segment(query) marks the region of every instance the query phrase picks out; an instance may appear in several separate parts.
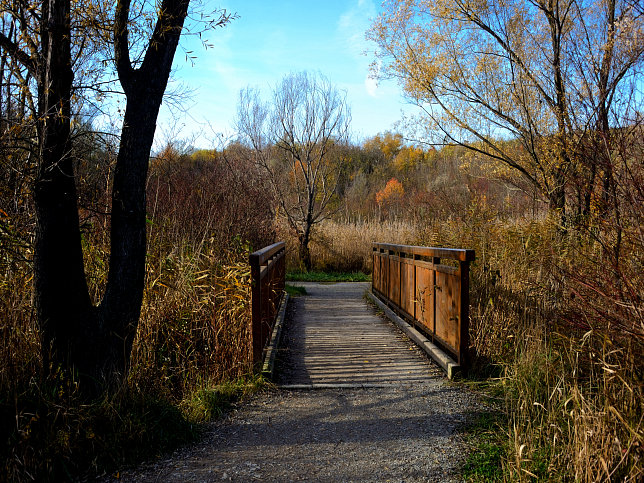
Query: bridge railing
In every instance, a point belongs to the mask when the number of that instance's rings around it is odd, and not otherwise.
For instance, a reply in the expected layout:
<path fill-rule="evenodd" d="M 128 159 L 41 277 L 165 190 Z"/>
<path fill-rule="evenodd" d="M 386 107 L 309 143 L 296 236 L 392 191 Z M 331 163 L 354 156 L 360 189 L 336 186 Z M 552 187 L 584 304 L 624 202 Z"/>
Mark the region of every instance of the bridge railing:
<path fill-rule="evenodd" d="M 372 291 L 402 317 L 406 319 L 449 352 L 461 367 L 465 367 L 469 342 L 469 263 L 475 259 L 474 250 L 439 248 L 373 243 L 373 262 Z"/>
<path fill-rule="evenodd" d="M 251 327 L 253 361 L 255 365 L 263 360 L 263 352 L 270 338 L 279 308 L 285 285 L 285 242 L 279 242 L 250 254 L 249 259 L 251 270 L 251 281 L 252 285 L 251 304 L 252 308 Z"/>

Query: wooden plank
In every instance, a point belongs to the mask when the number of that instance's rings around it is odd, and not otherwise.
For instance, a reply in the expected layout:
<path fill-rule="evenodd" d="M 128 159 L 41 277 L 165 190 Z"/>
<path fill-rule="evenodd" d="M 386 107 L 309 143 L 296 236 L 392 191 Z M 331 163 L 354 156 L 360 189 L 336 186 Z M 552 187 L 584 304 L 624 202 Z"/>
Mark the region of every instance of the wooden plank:
<path fill-rule="evenodd" d="M 435 335 L 451 349 L 458 354 L 460 339 L 460 332 L 459 328 L 460 320 L 460 302 L 461 298 L 460 285 L 460 276 L 452 274 L 448 274 L 436 272 L 436 326 Z"/>
<path fill-rule="evenodd" d="M 401 262 L 401 309 L 412 318 L 414 317 L 415 298 L 414 277 L 414 267 L 413 260 L 409 259 L 402 259 Z"/>
<path fill-rule="evenodd" d="M 373 287 L 377 289 L 380 292 L 382 292 L 382 270 L 383 258 L 379 252 L 374 251 L 373 256 L 373 262 L 372 283 Z"/>
<path fill-rule="evenodd" d="M 398 257 L 393 257 L 389 256 L 389 279 L 390 283 L 388 289 L 388 297 L 391 302 L 398 306 L 399 295 L 400 289 L 400 271 L 399 265 L 400 263 Z"/>
<path fill-rule="evenodd" d="M 460 262 L 460 276 L 461 280 L 460 287 L 461 292 L 460 325 L 460 336 L 458 356 L 458 363 L 463 367 L 467 368 L 469 362 L 468 358 L 469 350 L 469 307 L 470 303 L 469 294 L 469 262 Z"/>
<path fill-rule="evenodd" d="M 377 269 L 374 260 L 374 280 L 373 287 L 404 317 L 417 322 L 432 338 L 444 345 L 445 349 L 455 354 L 459 363 L 464 366 L 469 346 L 469 262 L 475 259 L 474 250 L 440 248 L 374 243 L 373 250 L 380 262 Z M 441 258 L 459 261 L 458 267 L 441 263 Z"/>
<path fill-rule="evenodd" d="M 258 259 L 260 265 L 265 264 L 267 260 L 271 258 L 281 250 L 285 248 L 285 242 L 278 242 L 252 253 L 250 256 Z"/>
<path fill-rule="evenodd" d="M 251 267 L 251 325 L 250 330 L 252 339 L 251 344 L 254 363 L 261 363 L 263 356 L 263 351 L 270 335 L 285 283 L 285 242 L 278 242 L 255 252 L 249 255 L 249 263 Z"/>
<path fill-rule="evenodd" d="M 416 318 L 423 327 L 426 332 L 431 333 L 433 329 L 433 284 L 432 279 L 433 275 L 433 271 L 426 267 L 417 267 L 416 272 L 416 287 L 415 300 L 417 305 L 416 310 Z"/>
<path fill-rule="evenodd" d="M 261 285 L 259 257 L 255 257 L 251 255 L 249 261 L 251 268 L 251 328 L 250 326 L 252 353 L 254 362 L 258 362 L 261 358 L 262 353 L 261 330 Z"/>
<path fill-rule="evenodd" d="M 261 324 L 259 330 L 259 335 L 261 343 L 262 351 L 265 345 L 271 326 L 272 305 L 271 296 L 271 288 L 270 277 L 265 277 L 260 282 L 262 294 L 261 307 Z"/>
<path fill-rule="evenodd" d="M 373 243 L 374 248 L 406 253 L 407 254 L 429 257 L 447 258 L 460 261 L 473 261 L 475 258 L 475 254 L 474 250 L 466 249 L 457 249 L 434 247 L 427 247 L 404 245 L 400 245 L 380 243 Z"/>

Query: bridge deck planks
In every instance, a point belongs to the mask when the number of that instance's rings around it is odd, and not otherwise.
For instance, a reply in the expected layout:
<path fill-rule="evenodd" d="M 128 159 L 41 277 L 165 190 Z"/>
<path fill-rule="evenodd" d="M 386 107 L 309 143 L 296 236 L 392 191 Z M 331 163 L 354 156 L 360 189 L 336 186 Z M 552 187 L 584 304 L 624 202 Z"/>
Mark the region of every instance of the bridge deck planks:
<path fill-rule="evenodd" d="M 277 368 L 277 383 L 284 385 L 351 384 L 422 384 L 441 377 L 441 371 L 387 320 L 376 313 L 375 309 L 366 303 L 363 293 L 370 288 L 368 283 L 340 283 L 334 284 L 302 283 L 309 295 L 292 298 Z"/>

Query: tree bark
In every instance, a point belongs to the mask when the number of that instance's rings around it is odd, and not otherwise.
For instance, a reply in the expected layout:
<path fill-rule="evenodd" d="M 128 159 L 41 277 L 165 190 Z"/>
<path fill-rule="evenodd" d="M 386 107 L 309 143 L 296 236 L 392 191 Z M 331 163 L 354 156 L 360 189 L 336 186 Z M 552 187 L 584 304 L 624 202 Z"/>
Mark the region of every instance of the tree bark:
<path fill-rule="evenodd" d="M 306 272 L 310 271 L 312 268 L 312 262 L 309 245 L 310 237 L 310 229 L 308 226 L 304 233 L 299 236 L 300 246 L 299 253 L 300 259 L 304 265 Z"/>
<path fill-rule="evenodd" d="M 141 67 L 133 69 L 129 57 L 127 26 L 130 0 L 119 0 L 116 11 L 115 32 L 115 56 L 119 75 L 127 100 L 112 193 L 111 250 L 106 291 L 99 306 L 92 305 L 84 272 L 76 190 L 70 146 L 71 93 L 73 77 L 71 57 L 70 0 L 48 0 L 43 3 L 41 33 L 42 57 L 39 61 L 39 142 L 41 160 L 34 192 L 37 219 L 34 261 L 35 291 L 34 300 L 41 329 L 44 369 L 56 373 L 61 368 L 77 379 L 84 394 L 94 396 L 121 382 L 128 369 L 131 349 L 140 314 L 144 285 L 146 245 L 146 182 L 149 158 L 159 110 L 190 0 L 164 0 Z"/>
<path fill-rule="evenodd" d="M 80 367 L 91 350 L 87 344 L 91 339 L 91 329 L 85 322 L 94 314 L 85 279 L 74 174 L 70 150 L 70 104 L 73 75 L 71 64 L 70 25 L 70 0 L 52 0 L 43 3 L 42 26 L 42 53 L 39 76 L 39 137 L 40 163 L 35 184 L 34 195 L 36 218 L 34 261 L 34 302 L 41 332 L 44 368 L 56 371 L 60 366 Z"/>
<path fill-rule="evenodd" d="M 138 93 L 128 99 L 114 177 L 112 194 L 111 245 L 108 280 L 104 297 L 100 305 L 100 322 L 104 329 L 101 340 L 96 345 L 104 350 L 92 371 L 109 384 L 118 383 L 128 370 L 131 350 L 139 319 L 144 289 L 146 245 L 146 185 L 149 155 L 153 141 L 157 117 L 161 102 L 161 96 L 144 96 Z"/>
<path fill-rule="evenodd" d="M 105 294 L 99 308 L 98 320 L 100 339 L 93 342 L 98 356 L 86 370 L 109 387 L 119 383 L 126 374 L 129 368 L 131 350 L 140 315 L 145 279 L 146 233 L 146 185 L 150 151 L 153 143 L 157 119 L 190 0 L 164 0 L 160 10 L 160 15 L 140 69 L 133 69 L 129 57 L 127 23 L 129 12 L 130 0 L 120 0 L 117 5 L 115 29 L 115 55 L 119 77 L 127 98 L 126 108 L 114 176 L 112 192 L 111 245 L 108 278 Z"/>

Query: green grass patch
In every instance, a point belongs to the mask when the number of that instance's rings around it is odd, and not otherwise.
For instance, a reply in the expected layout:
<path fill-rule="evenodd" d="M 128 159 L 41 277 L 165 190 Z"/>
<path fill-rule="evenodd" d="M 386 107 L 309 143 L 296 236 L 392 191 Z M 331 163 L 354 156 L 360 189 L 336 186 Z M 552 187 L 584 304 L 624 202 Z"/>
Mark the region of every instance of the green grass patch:
<path fill-rule="evenodd" d="M 362 272 L 334 272 L 312 271 L 307 272 L 299 271 L 292 271 L 286 273 L 286 280 L 291 281 L 327 282 L 371 282 L 371 275 L 368 275 Z"/>
<path fill-rule="evenodd" d="M 307 295 L 307 292 L 305 287 L 301 286 L 295 286 L 287 284 L 285 286 L 285 291 L 291 296 L 296 296 Z"/>
<path fill-rule="evenodd" d="M 495 412 L 486 412 L 479 415 L 466 429 L 468 439 L 473 448 L 469 455 L 463 471 L 463 478 L 468 481 L 485 482 L 504 481 L 503 461 L 507 458 L 507 438 L 502 430 L 504 421 L 503 414 Z"/>
<path fill-rule="evenodd" d="M 230 409 L 234 403 L 239 401 L 255 393 L 263 387 L 265 382 L 261 375 L 251 377 L 248 381 L 244 379 L 199 390 L 188 400 L 182 406 L 183 411 L 191 421 L 197 423 L 207 421 L 218 418 Z"/>

